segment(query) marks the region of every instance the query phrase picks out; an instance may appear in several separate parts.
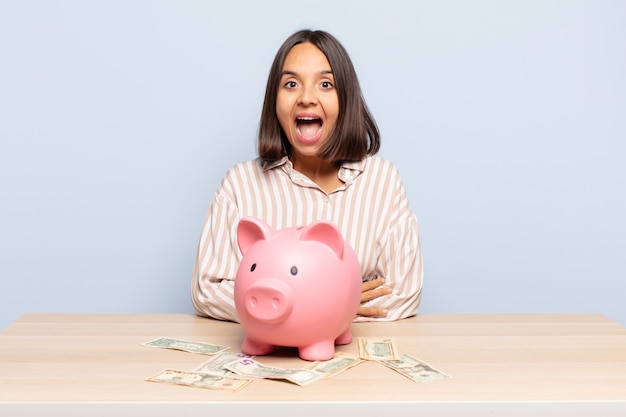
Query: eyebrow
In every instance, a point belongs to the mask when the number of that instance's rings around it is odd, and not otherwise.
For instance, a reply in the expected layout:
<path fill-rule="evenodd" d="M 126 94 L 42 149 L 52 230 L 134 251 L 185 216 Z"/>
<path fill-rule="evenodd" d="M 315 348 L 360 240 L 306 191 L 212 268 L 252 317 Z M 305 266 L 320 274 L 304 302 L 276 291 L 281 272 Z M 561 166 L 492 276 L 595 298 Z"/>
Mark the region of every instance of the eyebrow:
<path fill-rule="evenodd" d="M 296 76 L 298 75 L 298 73 L 294 71 L 288 70 L 284 70 L 283 72 L 282 70 L 281 76 L 287 75 Z M 332 75 L 334 71 L 330 70 L 323 70 L 318 73 L 321 75 L 325 75 L 329 74 Z"/>

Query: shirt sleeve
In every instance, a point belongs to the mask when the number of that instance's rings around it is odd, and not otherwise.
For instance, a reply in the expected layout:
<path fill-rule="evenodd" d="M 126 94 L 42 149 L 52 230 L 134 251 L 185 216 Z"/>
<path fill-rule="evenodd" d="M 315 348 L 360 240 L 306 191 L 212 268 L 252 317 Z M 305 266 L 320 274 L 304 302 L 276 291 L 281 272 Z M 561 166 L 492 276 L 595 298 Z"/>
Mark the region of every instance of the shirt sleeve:
<path fill-rule="evenodd" d="M 194 263 L 191 292 L 194 309 L 198 315 L 218 319 L 239 322 L 234 302 L 234 282 L 241 257 L 236 238 L 239 215 L 236 206 L 227 196 L 222 185 L 215 195 L 204 221 Z"/>
<path fill-rule="evenodd" d="M 354 321 L 392 321 L 416 315 L 421 298 L 423 275 L 422 256 L 417 219 L 410 208 L 404 185 L 396 172 L 394 208 L 390 216 L 386 237 L 379 242 L 379 257 L 377 261 L 377 269 L 385 279 L 385 285 L 392 287 L 392 293 L 372 300 L 363 304 L 364 307 L 386 308 L 388 312 L 385 317 L 371 317 L 357 316 Z"/>

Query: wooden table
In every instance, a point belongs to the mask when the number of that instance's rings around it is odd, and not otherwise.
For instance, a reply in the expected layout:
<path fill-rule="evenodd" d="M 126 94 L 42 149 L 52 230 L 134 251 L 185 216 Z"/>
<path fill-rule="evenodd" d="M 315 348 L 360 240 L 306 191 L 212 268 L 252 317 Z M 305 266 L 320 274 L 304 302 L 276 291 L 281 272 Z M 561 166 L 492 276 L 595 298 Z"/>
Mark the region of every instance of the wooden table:
<path fill-rule="evenodd" d="M 243 334 L 241 325 L 184 315 L 82 314 L 26 314 L 0 333 L 0 416 L 44 415 L 51 416 L 118 416 L 122 415 L 163 416 L 221 415 L 334 416 L 346 413 L 350 416 L 468 416 L 473 415 L 542 416 L 547 415 L 626 416 L 626 329 L 601 315 L 590 314 L 506 315 L 425 315 L 394 322 L 358 323 L 352 325 L 354 337 L 391 337 L 401 352 L 411 354 L 450 375 L 451 379 L 416 383 L 374 361 L 365 362 L 334 377 L 304 386 L 273 380 L 256 380 L 238 392 L 224 392 L 149 382 L 144 380 L 166 368 L 190 370 L 209 359 L 204 355 L 142 346 L 144 342 L 163 336 L 230 346 L 232 351 L 239 352 Z M 269 356 L 255 358 L 263 364 L 287 367 L 302 367 L 309 363 L 298 358 L 295 349 L 284 348 Z M 336 350 L 358 353 L 357 344 L 353 342 Z"/>

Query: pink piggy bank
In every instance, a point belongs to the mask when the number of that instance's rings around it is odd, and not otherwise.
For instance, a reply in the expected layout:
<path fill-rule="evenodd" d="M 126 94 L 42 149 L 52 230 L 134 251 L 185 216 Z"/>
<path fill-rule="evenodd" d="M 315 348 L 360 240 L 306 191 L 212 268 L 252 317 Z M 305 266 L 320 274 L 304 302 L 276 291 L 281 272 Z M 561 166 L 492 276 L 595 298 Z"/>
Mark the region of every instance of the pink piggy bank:
<path fill-rule="evenodd" d="M 360 265 L 356 255 L 334 224 L 326 221 L 317 221 L 305 227 L 296 227 L 274 230 L 262 220 L 254 217 L 243 217 L 238 226 L 238 243 L 243 257 L 238 270 L 234 286 L 234 299 L 237 312 L 245 333 L 241 352 L 251 355 L 262 355 L 271 353 L 276 346 L 297 347 L 300 358 L 312 361 L 332 359 L 335 352 L 335 345 L 348 344 L 352 339 L 350 324 L 356 315 L 360 302 L 362 281 Z"/>

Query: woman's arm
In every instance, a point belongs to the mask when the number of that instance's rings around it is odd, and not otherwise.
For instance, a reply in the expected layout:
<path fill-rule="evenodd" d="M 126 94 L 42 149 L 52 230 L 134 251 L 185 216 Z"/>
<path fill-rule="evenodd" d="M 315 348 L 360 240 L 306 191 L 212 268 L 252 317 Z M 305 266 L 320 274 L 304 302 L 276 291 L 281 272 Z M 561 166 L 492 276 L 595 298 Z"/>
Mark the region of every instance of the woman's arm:
<path fill-rule="evenodd" d="M 394 168 L 388 171 L 389 178 L 383 179 L 378 172 L 374 172 L 377 178 L 391 185 L 389 194 L 392 199 L 383 211 L 373 213 L 376 219 L 381 219 L 382 223 L 372 222 L 368 227 L 375 227 L 386 232 L 377 238 L 375 278 L 363 283 L 362 303 L 356 321 L 381 320 L 395 320 L 415 315 L 420 301 L 423 276 L 422 258 L 417 218 L 411 210 L 404 185 L 398 171 Z"/>
<path fill-rule="evenodd" d="M 238 321 L 234 301 L 234 281 L 241 256 L 237 245 L 236 232 L 239 217 L 236 209 L 218 189 L 204 222 L 195 259 L 192 280 L 191 292 L 193 305 L 197 314 L 202 316 L 231 321 Z"/>

